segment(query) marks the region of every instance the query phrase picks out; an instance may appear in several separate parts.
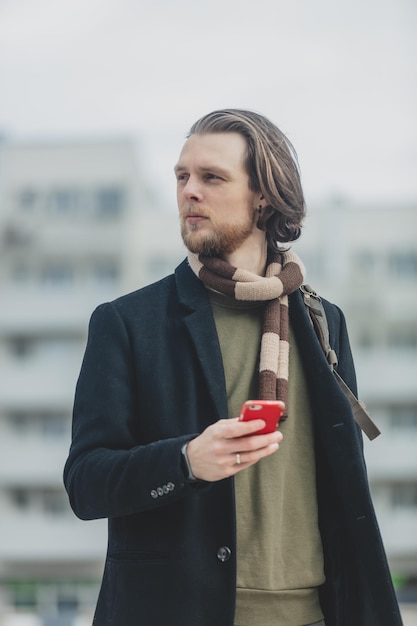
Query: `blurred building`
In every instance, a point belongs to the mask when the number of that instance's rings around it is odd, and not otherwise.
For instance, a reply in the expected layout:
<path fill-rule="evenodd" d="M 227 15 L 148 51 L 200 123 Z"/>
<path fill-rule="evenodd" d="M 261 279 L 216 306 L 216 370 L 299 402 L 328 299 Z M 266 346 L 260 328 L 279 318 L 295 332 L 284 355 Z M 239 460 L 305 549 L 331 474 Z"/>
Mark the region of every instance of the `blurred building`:
<path fill-rule="evenodd" d="M 134 145 L 129 140 L 120 140 L 22 144 L 3 142 L 0 146 L 0 550 L 0 626 L 61 626 L 90 624 L 106 546 L 106 525 L 105 521 L 81 522 L 70 511 L 62 483 L 62 470 L 68 452 L 73 394 L 85 344 L 89 316 L 96 305 L 154 280 L 169 272 L 184 255 L 178 232 L 176 213 L 159 211 L 141 177 Z"/>
<path fill-rule="evenodd" d="M 307 280 L 322 296 L 340 305 L 346 316 L 355 360 L 360 396 L 383 433 L 371 443 L 365 438 L 365 451 L 372 491 L 381 529 L 400 598 L 417 600 L 417 326 L 417 204 L 354 205 L 338 200 L 318 209 L 311 208 L 301 241 L 295 246 L 307 265 Z"/>
<path fill-rule="evenodd" d="M 145 183 L 133 143 L 122 139 L 27 144 L 6 142 L 0 144 L 0 478 L 0 626 L 83 626 L 90 625 L 106 548 L 106 521 L 80 522 L 70 510 L 62 483 L 62 470 L 68 452 L 73 393 L 84 350 L 89 316 L 96 305 L 169 274 L 184 255 L 175 211 L 160 210 Z M 309 213 L 301 241 L 295 244 L 308 269 L 307 281 L 325 297 L 339 304 L 346 314 L 358 375 L 360 395 L 384 434 L 365 446 L 373 495 L 392 569 L 405 594 L 417 577 L 417 346 L 417 205 L 359 206 L 335 201 Z"/>

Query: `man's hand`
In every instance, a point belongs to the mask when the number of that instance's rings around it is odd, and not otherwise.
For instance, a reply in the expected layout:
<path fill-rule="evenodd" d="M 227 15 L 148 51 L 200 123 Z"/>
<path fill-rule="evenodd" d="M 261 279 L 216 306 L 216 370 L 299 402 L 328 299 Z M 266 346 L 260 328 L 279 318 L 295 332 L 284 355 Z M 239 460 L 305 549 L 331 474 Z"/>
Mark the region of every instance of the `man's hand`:
<path fill-rule="evenodd" d="M 279 443 L 283 438 L 282 433 L 278 431 L 268 434 L 249 436 L 265 426 L 265 422 L 260 419 L 244 422 L 236 418 L 220 420 L 206 428 L 200 435 L 190 441 L 187 448 L 187 453 L 193 475 L 198 479 L 212 482 L 232 476 L 244 469 L 256 463 L 261 459 L 274 453 L 279 447 Z"/>

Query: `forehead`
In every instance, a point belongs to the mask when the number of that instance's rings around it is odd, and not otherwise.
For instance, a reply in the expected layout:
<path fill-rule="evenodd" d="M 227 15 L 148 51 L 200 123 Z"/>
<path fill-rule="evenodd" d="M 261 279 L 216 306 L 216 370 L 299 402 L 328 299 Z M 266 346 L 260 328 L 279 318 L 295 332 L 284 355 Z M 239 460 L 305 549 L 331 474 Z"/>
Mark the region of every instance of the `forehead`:
<path fill-rule="evenodd" d="M 239 133 L 231 132 L 233 133 L 217 133 L 195 134 L 191 135 L 184 145 L 180 154 L 178 162 L 174 169 L 190 168 L 193 167 L 205 169 L 213 167 L 218 167 L 224 169 L 237 169 L 246 171 L 246 163 L 247 146 L 245 138 Z"/>

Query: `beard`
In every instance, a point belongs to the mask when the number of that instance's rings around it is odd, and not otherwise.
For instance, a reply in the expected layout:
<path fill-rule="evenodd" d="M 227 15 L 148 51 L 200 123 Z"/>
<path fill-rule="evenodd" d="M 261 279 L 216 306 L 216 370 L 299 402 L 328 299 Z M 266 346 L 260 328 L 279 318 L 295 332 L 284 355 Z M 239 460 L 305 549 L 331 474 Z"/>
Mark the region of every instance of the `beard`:
<path fill-rule="evenodd" d="M 201 230 L 198 225 L 190 228 L 182 219 L 181 226 L 181 234 L 184 244 L 190 252 L 204 256 L 222 258 L 226 255 L 231 254 L 240 247 L 247 238 L 252 234 L 254 225 L 256 218 L 251 212 L 246 221 L 239 224 L 226 224 L 220 227 L 215 225 L 211 222 L 212 227 L 210 232 L 205 231 L 204 226 Z"/>

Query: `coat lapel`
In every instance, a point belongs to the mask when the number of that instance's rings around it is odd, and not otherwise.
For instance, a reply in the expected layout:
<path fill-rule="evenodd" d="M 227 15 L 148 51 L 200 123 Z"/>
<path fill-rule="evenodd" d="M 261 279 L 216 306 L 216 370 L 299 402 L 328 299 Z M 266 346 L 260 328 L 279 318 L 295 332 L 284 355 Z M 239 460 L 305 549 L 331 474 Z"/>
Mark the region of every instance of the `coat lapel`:
<path fill-rule="evenodd" d="M 215 419 L 228 418 L 227 396 L 221 352 L 214 320 L 210 303 L 206 289 L 203 284 L 195 275 L 189 267 L 186 259 L 176 270 L 175 274 L 178 294 L 180 304 L 183 308 L 183 321 L 196 351 L 198 360 L 201 366 L 208 387 L 209 393 L 217 413 Z"/>

